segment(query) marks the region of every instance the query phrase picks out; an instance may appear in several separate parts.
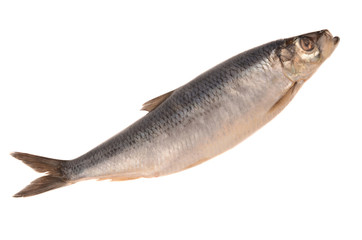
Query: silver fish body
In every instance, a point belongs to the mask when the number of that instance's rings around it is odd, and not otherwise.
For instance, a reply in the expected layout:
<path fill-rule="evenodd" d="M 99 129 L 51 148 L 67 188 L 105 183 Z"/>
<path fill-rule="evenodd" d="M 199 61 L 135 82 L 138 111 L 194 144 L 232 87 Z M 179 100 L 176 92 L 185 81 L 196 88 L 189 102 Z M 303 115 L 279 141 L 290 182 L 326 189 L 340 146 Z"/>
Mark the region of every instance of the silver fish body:
<path fill-rule="evenodd" d="M 29 196 L 87 179 L 101 179 L 124 180 L 146 177 L 154 177 L 174 173 L 189 168 L 209 159 L 233 147 L 249 136 L 277 115 L 291 100 L 305 81 L 312 75 L 319 66 L 332 52 L 339 41 L 338 37 L 333 38 L 327 30 L 320 31 L 287 39 L 274 41 L 255 48 L 235 56 L 202 74 L 183 86 L 158 98 L 146 103 L 144 108 L 150 112 L 130 126 L 121 132 L 87 153 L 71 161 L 54 160 L 23 153 L 13 153 L 13 156 L 21 160 L 39 172 L 46 172 L 50 174 L 40 178 L 18 193 L 16 197 Z M 319 52 L 310 52 L 308 38 Z M 318 55 L 318 61 L 309 55 Z M 48 166 L 51 161 L 52 169 Z M 44 184 L 47 177 L 48 183 Z"/>
<path fill-rule="evenodd" d="M 151 177 L 164 175 L 179 171 L 211 158 L 223 152 L 236 145 L 263 125 L 272 117 L 268 112 L 293 84 L 282 72 L 280 61 L 275 61 L 276 56 L 273 51 L 280 42 L 276 41 L 238 55 L 217 66 L 176 90 L 160 105 L 155 109 L 123 131 L 88 153 L 71 162 L 65 162 L 70 166 L 67 174 L 75 180 L 82 178 L 108 178 L 116 177 L 126 178 Z"/>

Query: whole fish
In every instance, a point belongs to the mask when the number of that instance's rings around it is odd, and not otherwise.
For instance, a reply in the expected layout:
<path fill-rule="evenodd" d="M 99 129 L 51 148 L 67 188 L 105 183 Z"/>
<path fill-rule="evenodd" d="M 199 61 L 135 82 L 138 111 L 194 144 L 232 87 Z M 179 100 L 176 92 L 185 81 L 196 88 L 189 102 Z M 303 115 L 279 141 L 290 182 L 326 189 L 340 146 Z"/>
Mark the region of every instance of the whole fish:
<path fill-rule="evenodd" d="M 82 180 L 93 179 L 129 180 L 130 179 L 156 177 L 173 173 L 195 166 L 233 147 L 249 136 L 277 115 L 292 99 L 300 88 L 332 53 L 338 44 L 340 38 L 332 36 L 328 30 L 323 30 L 294 37 L 274 41 L 249 50 L 233 57 L 207 71 L 181 87 L 155 98 L 145 103 L 142 109 L 149 112 L 143 117 L 110 139 L 81 156 L 69 161 L 46 158 L 25 153 L 15 152 L 12 155 L 37 171 L 47 174 L 37 179 L 13 197 L 27 197 L 72 184 Z"/>

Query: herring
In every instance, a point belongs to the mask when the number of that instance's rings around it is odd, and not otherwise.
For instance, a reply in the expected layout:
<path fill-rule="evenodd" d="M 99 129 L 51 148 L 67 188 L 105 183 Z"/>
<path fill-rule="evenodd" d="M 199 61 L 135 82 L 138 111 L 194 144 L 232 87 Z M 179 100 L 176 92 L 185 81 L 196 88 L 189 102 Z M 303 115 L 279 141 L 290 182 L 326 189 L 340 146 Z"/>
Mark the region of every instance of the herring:
<path fill-rule="evenodd" d="M 142 109 L 149 113 L 113 137 L 81 156 L 69 161 L 47 158 L 19 152 L 13 152 L 12 156 L 22 161 L 36 171 L 47 174 L 30 183 L 27 187 L 17 193 L 13 197 L 27 197 L 72 184 L 83 180 L 94 179 L 129 180 L 129 179 L 157 177 L 177 172 L 197 165 L 233 147 L 249 136 L 277 115 L 293 98 L 300 88 L 332 53 L 338 44 L 340 38 L 332 36 L 327 29 L 298 36 L 271 42 L 252 49 L 235 56 L 207 71 L 181 87 L 155 98 L 145 103 Z"/>

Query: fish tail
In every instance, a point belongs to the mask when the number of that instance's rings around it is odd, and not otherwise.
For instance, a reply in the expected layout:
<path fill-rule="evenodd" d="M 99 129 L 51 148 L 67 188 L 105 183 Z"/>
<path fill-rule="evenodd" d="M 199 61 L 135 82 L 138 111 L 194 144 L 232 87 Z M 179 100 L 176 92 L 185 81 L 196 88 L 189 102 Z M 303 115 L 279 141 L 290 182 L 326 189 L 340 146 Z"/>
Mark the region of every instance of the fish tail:
<path fill-rule="evenodd" d="M 35 195 L 51 190 L 65 186 L 71 184 L 64 175 L 62 171 L 65 160 L 60 160 L 43 157 L 19 152 L 10 153 L 13 157 L 22 161 L 27 165 L 32 168 L 36 171 L 42 173 L 47 173 L 47 175 L 41 177 L 34 180 L 27 186 L 22 190 L 14 195 L 13 197 L 26 197 Z"/>

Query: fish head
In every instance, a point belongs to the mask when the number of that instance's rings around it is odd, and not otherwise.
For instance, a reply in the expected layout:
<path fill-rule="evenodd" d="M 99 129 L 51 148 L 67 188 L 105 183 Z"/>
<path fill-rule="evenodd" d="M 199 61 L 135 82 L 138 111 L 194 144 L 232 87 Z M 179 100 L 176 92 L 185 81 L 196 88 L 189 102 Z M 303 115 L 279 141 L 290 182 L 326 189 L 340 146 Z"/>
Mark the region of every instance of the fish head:
<path fill-rule="evenodd" d="M 302 81 L 304 82 L 309 79 L 318 68 L 332 53 L 339 43 L 339 37 L 333 37 L 327 29 L 315 32 L 309 33 L 286 39 L 284 39 L 277 52 L 277 54 L 282 64 L 283 72 L 286 77 L 294 82 Z"/>

